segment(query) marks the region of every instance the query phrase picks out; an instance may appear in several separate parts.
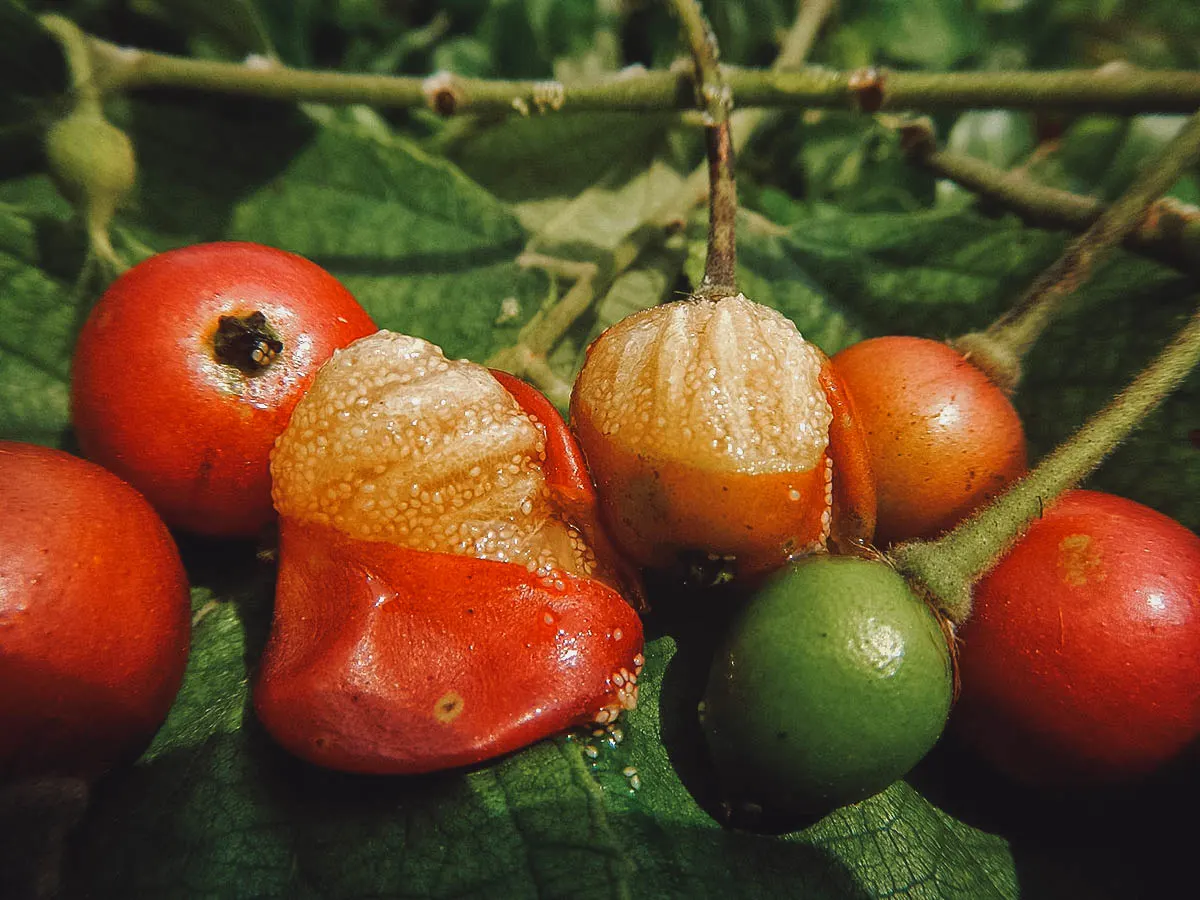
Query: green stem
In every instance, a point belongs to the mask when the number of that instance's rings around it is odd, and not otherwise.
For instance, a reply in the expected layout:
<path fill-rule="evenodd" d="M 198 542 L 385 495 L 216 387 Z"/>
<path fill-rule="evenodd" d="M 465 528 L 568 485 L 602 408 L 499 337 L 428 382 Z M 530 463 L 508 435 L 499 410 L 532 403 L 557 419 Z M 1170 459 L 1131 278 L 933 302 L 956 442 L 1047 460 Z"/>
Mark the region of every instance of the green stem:
<path fill-rule="evenodd" d="M 1183 172 L 1200 160 L 1200 113 L 1194 113 L 1177 136 L 1146 162 L 1135 181 L 1083 234 L 1071 242 L 1057 261 L 1044 271 L 1013 306 L 982 333 L 967 334 L 951 343 L 968 355 L 1004 389 L 1013 390 L 1021 378 L 1020 360 L 1062 308 L 1064 301 L 1089 279 L 1097 266 L 1111 255 L 1120 244 L 1141 227 L 1152 203 L 1174 185 Z"/>
<path fill-rule="evenodd" d="M 192 59 L 117 46 L 93 37 L 87 42 L 103 91 L 125 91 L 158 88 L 201 90 L 279 100 L 400 107 L 428 106 L 442 113 L 504 113 L 549 110 L 569 112 L 637 110 L 686 110 L 696 107 L 692 80 L 686 71 L 625 72 L 588 83 L 573 84 L 539 81 L 495 81 L 442 74 L 424 78 L 300 70 L 274 64 L 258 67 L 237 63 Z M 1104 111 L 1117 113 L 1190 112 L 1200 107 L 1200 73 L 1183 71 L 1093 70 L 995 73 L 838 72 L 813 67 L 797 71 L 763 71 L 721 67 L 722 75 L 741 107 L 959 110 L 986 108 L 1019 108 L 1069 112 Z"/>
<path fill-rule="evenodd" d="M 998 499 L 947 534 L 933 541 L 902 544 L 889 553 L 898 570 L 910 578 L 918 588 L 925 590 L 948 618 L 960 624 L 971 614 L 971 586 L 990 569 L 1036 517 L 1064 491 L 1074 487 L 1108 456 L 1164 397 L 1182 382 L 1200 360 L 1200 311 L 1196 312 L 1170 343 L 1108 406 L 1091 418 L 1080 429 Z"/>
<path fill-rule="evenodd" d="M 803 67 L 819 32 L 833 9 L 834 0 L 803 0 L 797 11 L 797 17 L 782 41 L 780 52 L 772 66 L 772 72 L 795 72 Z M 742 108 L 734 111 L 730 118 L 733 143 L 733 152 L 735 157 L 745 149 L 754 133 L 771 121 L 783 115 L 782 111 L 759 108 Z M 706 201 L 709 196 L 709 173 L 706 165 L 695 169 L 689 177 L 687 189 L 683 192 L 673 214 L 675 219 L 686 219 L 692 208 Z"/>
<path fill-rule="evenodd" d="M 1109 207 L 1102 201 L 1040 184 L 1021 173 L 1004 170 L 975 157 L 936 148 L 931 141 L 913 145 L 910 150 L 912 159 L 935 176 L 951 180 L 988 201 L 1014 213 L 1029 225 L 1082 232 L 1094 224 Z M 1133 232 L 1124 239 L 1126 247 L 1183 270 L 1195 271 L 1200 261 L 1200 210 L 1169 198 L 1163 198 L 1155 202 Z"/>
<path fill-rule="evenodd" d="M 719 299 L 736 294 L 736 229 L 737 201 L 732 133 L 729 119 L 733 98 L 718 63 L 719 52 L 716 39 L 696 0 L 671 0 L 671 6 L 679 17 L 694 60 L 698 87 L 698 99 L 704 111 L 709 191 L 709 231 L 704 275 L 695 297 Z"/>
<path fill-rule="evenodd" d="M 801 0 L 797 12 L 796 20 L 786 35 L 781 45 L 780 51 L 772 66 L 772 70 L 778 72 L 793 71 L 802 67 L 807 59 L 821 29 L 834 8 L 834 0 Z"/>
<path fill-rule="evenodd" d="M 79 29 L 73 22 L 58 14 L 45 14 L 39 17 L 39 23 L 59 44 L 62 49 L 71 79 L 71 87 L 76 105 L 89 105 L 99 108 L 100 92 L 95 81 L 93 73 L 90 38 Z"/>

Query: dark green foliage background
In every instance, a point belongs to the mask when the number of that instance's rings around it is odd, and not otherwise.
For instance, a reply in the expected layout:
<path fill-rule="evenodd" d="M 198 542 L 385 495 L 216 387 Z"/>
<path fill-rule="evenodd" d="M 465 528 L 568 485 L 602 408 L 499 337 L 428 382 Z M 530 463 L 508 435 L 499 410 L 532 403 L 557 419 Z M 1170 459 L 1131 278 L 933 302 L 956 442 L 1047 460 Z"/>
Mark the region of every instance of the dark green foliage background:
<path fill-rule="evenodd" d="M 101 781 L 63 859 L 65 894 L 92 897 L 876 897 L 1157 896 L 1188 867 L 1187 834 L 1161 824 L 1169 807 L 1195 808 L 1195 766 L 1136 791 L 1044 796 L 1000 786 L 950 739 L 908 781 L 814 823 L 773 823 L 770 835 L 721 828 L 715 786 L 701 754 L 694 715 L 714 622 L 680 613 L 681 599 L 662 595 L 651 619 L 641 707 L 624 722 L 625 742 L 588 762 L 575 738 L 547 742 L 473 772 L 414 779 L 361 779 L 310 769 L 273 748 L 247 710 L 248 681 L 270 622 L 272 571 L 247 548 L 182 540 L 198 616 L 187 682 L 167 724 L 139 765 Z M 222 238 L 255 240 L 305 254 L 338 275 L 382 326 L 424 336 L 455 355 L 481 360 L 513 341 L 522 324 L 567 285 L 551 273 L 517 263 L 523 249 L 608 266 L 612 250 L 700 159 L 697 139 L 670 116 L 602 116 L 438 122 L 425 113 L 290 107 L 179 92 L 113 99 L 107 111 L 137 145 L 139 184 L 115 223 L 114 245 L 130 261 L 173 246 Z M 225 59 L 272 52 L 291 64 L 387 72 L 453 71 L 496 77 L 569 77 L 635 63 L 666 65 L 680 52 L 673 23 L 657 4 L 566 0 L 428 3 L 141 0 L 32 4 L 0 1 L 0 438 L 71 447 L 66 381 L 75 332 L 103 284 L 83 271 L 85 241 L 72 211 L 43 170 L 38 135 L 62 107 L 66 81 L 56 47 L 42 38 L 29 12 L 63 8 L 86 28 L 122 43 Z M 908 168 L 889 133 L 866 117 L 830 113 L 776 117 L 741 158 L 740 276 L 745 293 L 790 315 L 828 353 L 865 336 L 898 332 L 945 338 L 987 324 L 1061 248 L 1064 238 L 977 209 L 968 195 Z M 913 0 L 904 4 L 845 0 L 817 52 L 817 61 L 842 67 L 872 62 L 936 69 L 1086 66 L 1121 57 L 1143 65 L 1188 67 L 1200 60 L 1200 16 L 1166 0 L 1138 4 L 1116 0 Z M 1036 349 L 1018 399 L 1035 459 L 1065 437 L 1153 354 L 1196 303 L 1189 277 L 1125 253 L 1103 269 Z M 938 120 L 951 145 L 1007 166 L 1023 162 L 1041 129 L 1065 130 L 1061 147 L 1036 173 L 1054 184 L 1111 198 L 1179 122 L 1166 117 L 1061 119 L 975 111 Z M 1199 379 L 1193 378 L 1091 481 L 1200 526 Z M 569 379 L 590 336 L 625 313 L 670 298 L 699 274 L 705 217 L 698 213 L 684 237 L 659 234 L 552 358 Z M 781 0 L 717 3 L 707 3 L 729 61 L 765 66 L 794 6 Z M 1192 175 L 1172 192 L 1186 200 L 1200 195 Z M 640 772 L 636 792 L 621 771 L 630 764 Z"/>

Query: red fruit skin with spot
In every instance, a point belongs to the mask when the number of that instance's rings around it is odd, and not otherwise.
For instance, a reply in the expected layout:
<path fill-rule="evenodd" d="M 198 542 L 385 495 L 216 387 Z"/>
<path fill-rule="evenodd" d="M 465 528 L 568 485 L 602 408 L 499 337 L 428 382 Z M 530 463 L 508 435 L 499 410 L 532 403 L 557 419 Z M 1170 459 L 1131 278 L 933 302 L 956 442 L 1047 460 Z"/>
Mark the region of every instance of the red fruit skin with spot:
<path fill-rule="evenodd" d="M 1027 462 L 1023 424 L 1006 395 L 963 356 L 942 342 L 913 337 L 889 336 L 861 341 L 832 356 L 832 364 L 853 396 L 859 423 L 865 434 L 877 496 L 877 543 L 882 546 L 909 539 L 933 537 L 948 530 L 1027 471 Z"/>
<path fill-rule="evenodd" d="M 641 620 L 611 582 L 640 600 L 640 585 L 628 574 L 597 521 L 596 496 L 580 450 L 561 416 L 539 391 L 516 377 L 493 369 L 493 375 L 547 434 L 544 471 L 551 494 L 594 549 L 599 564 L 594 579 L 559 573 L 545 580 L 519 565 L 356 539 L 330 527 L 282 517 L 274 621 L 253 694 L 257 714 L 271 735 L 294 755 L 328 768 L 371 774 L 416 774 L 478 763 L 595 719 L 600 709 L 620 710 L 620 689 L 611 676 L 636 672 L 643 643 Z"/>
<path fill-rule="evenodd" d="M 165 718 L 182 681 L 190 638 L 190 605 L 187 579 L 171 536 L 153 509 L 135 490 L 98 466 L 57 450 L 0 441 L 0 665 L 0 783 L 13 777 L 53 774 L 89 777 L 139 755 Z"/>
<path fill-rule="evenodd" d="M 590 723 L 601 708 L 619 702 L 611 676 L 623 668 L 631 672 L 642 645 L 641 621 L 619 594 L 599 581 L 558 573 L 562 591 L 518 565 L 354 539 L 329 527 L 285 519 L 281 520 L 280 567 L 274 623 L 254 692 L 256 712 L 269 733 L 290 752 L 315 764 L 345 771 L 379 774 L 413 774 L 473 764 L 512 751 L 576 725 Z"/>
<path fill-rule="evenodd" d="M 378 329 L 367 314 L 334 276 L 302 257 L 257 244 L 229 242 L 196 245 L 156 255 L 131 269 L 113 283 L 93 309 L 81 333 L 72 362 L 71 401 L 74 429 L 84 455 L 119 475 L 143 493 L 170 525 L 207 536 L 252 537 L 275 519 L 270 496 L 269 453 L 320 366 L 339 348 Z M 221 315 L 244 315 L 262 310 L 285 346 L 272 364 L 252 376 L 213 358 L 212 341 Z"/>
<path fill-rule="evenodd" d="M 993 765 L 1017 781 L 1042 785 L 1076 785 L 1133 780 L 1172 760 L 1200 736 L 1200 538 L 1170 518 L 1130 500 L 1096 491 L 1073 491 L 1058 501 L 976 588 L 974 613 L 960 632 L 961 698 L 951 719 L 959 734 Z"/>

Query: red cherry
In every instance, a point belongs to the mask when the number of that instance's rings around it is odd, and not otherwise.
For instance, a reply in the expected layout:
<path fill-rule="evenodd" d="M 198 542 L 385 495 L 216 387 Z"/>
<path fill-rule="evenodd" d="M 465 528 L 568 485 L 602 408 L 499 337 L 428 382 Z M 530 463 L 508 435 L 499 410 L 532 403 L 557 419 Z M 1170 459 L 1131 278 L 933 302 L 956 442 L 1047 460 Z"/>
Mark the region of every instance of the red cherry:
<path fill-rule="evenodd" d="M 189 647 L 190 607 L 187 579 L 174 543 L 164 524 L 140 493 L 97 465 L 59 451 L 27 444 L 0 442 L 0 725 L 0 782 L 9 776 L 51 774 L 93 775 L 139 754 L 163 722 L 181 684 Z"/>
<path fill-rule="evenodd" d="M 1177 756 L 1200 732 L 1200 538 L 1170 518 L 1130 500 L 1098 492 L 1074 490 L 1049 509 L 976 588 L 974 613 L 960 632 L 962 697 L 952 717 L 960 732 L 987 759 L 1015 779 L 1032 783 L 1065 784 L 1123 780 L 1143 775 Z"/>
<path fill-rule="evenodd" d="M 228 242 L 195 245 L 159 254 L 130 269 L 110 286 L 92 311 L 82 331 L 73 358 L 71 393 L 73 425 L 84 455 L 111 470 L 142 492 L 170 525 L 205 535 L 252 537 L 275 518 L 270 498 L 269 452 L 317 370 L 337 348 L 376 330 L 369 316 L 334 277 L 314 263 L 290 253 L 256 244 Z"/>

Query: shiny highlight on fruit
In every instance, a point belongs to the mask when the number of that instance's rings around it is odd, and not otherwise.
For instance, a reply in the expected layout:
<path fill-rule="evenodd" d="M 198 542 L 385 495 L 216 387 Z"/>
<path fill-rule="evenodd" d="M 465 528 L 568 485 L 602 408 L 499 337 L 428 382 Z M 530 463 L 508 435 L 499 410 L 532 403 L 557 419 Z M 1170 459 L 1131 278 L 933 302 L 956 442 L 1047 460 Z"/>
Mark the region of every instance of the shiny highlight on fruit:
<path fill-rule="evenodd" d="M 702 720 L 711 755 L 731 803 L 750 803 L 781 814 L 822 814 L 838 806 L 867 798 L 903 777 L 933 747 L 943 731 L 951 703 L 953 682 L 950 652 L 936 617 L 889 565 L 871 560 L 823 555 L 800 560 L 775 574 L 750 598 L 715 657 L 705 695 Z"/>
<path fill-rule="evenodd" d="M 877 543 L 881 546 L 906 540 L 934 537 L 956 525 L 978 507 L 996 496 L 1026 471 L 1026 447 L 1022 422 L 1005 393 L 955 350 L 942 342 L 916 337 L 890 336 L 865 340 L 838 352 L 831 363 L 854 397 L 857 414 L 865 435 L 879 503 Z"/>

